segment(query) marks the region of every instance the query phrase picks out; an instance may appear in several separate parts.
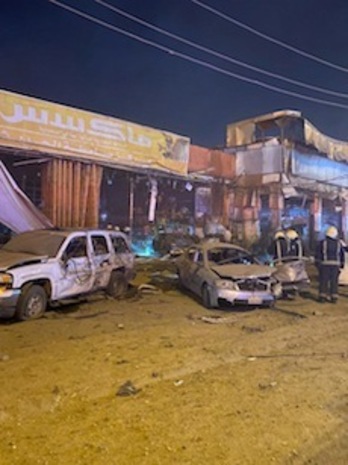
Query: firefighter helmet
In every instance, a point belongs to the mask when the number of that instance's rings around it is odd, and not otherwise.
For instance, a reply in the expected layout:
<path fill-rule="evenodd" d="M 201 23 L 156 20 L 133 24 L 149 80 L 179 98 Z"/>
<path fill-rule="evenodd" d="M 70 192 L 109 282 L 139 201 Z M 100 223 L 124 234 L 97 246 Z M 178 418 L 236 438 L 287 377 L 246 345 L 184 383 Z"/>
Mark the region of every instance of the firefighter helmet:
<path fill-rule="evenodd" d="M 338 235 L 338 231 L 336 227 L 335 226 L 331 226 L 327 229 L 326 233 L 326 237 L 328 237 L 332 239 L 337 239 Z"/>
<path fill-rule="evenodd" d="M 286 235 L 289 240 L 294 240 L 298 238 L 299 237 L 297 231 L 293 229 L 289 229 L 288 231 L 287 229 Z"/>
<path fill-rule="evenodd" d="M 279 230 L 275 232 L 274 238 L 275 240 L 283 238 L 285 238 L 285 234 L 283 230 Z"/>

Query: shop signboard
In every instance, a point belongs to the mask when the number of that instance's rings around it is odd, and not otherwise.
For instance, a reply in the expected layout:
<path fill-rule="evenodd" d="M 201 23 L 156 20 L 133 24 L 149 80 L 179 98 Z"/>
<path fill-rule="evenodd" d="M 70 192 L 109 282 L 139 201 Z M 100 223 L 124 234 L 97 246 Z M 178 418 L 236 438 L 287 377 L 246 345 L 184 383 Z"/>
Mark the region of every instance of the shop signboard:
<path fill-rule="evenodd" d="M 135 168 L 148 168 L 186 176 L 188 164 L 190 139 L 181 136 L 114 118 L 6 91 L 0 90 L 0 146 L 20 149 L 62 156 L 68 158 L 97 162 L 104 164 Z"/>

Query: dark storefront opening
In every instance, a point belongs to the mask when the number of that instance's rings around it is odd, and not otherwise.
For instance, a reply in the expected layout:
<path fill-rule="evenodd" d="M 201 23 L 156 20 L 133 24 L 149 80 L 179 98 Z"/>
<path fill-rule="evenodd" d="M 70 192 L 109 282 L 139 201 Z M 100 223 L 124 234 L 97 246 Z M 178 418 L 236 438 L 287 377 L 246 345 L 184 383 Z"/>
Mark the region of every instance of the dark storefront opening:
<path fill-rule="evenodd" d="M 122 229 L 129 225 L 129 186 L 131 174 L 124 171 L 105 168 L 103 172 L 103 176 L 101 186 L 101 191 L 99 215 L 100 219 L 100 226 L 105 228 L 118 226 Z"/>
<path fill-rule="evenodd" d="M 322 201 L 322 231 L 326 231 L 329 226 L 335 226 L 340 231 L 342 231 L 342 208 L 336 200 L 324 199 Z"/>
<path fill-rule="evenodd" d="M 304 242 L 308 243 L 310 235 L 309 233 L 310 219 L 310 212 L 311 200 L 304 195 L 303 197 L 292 197 L 285 199 L 284 206 L 284 211 L 282 217 L 282 226 L 285 228 L 290 228 L 296 230 Z"/>

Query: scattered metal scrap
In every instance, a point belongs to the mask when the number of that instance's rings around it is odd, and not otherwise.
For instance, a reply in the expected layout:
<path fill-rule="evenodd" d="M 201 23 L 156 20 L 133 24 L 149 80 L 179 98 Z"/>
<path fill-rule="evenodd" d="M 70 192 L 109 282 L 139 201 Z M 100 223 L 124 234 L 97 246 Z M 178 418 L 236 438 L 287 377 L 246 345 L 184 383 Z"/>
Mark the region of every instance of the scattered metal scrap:
<path fill-rule="evenodd" d="M 116 396 L 120 396 L 124 397 L 136 395 L 137 393 L 141 391 L 141 389 L 136 388 L 133 383 L 129 380 L 122 385 L 121 385 L 116 394 Z"/>
<path fill-rule="evenodd" d="M 140 285 L 139 284 L 138 290 L 139 292 L 149 294 L 156 294 L 160 292 L 160 288 L 159 290 L 156 286 L 149 284 L 144 283 Z"/>

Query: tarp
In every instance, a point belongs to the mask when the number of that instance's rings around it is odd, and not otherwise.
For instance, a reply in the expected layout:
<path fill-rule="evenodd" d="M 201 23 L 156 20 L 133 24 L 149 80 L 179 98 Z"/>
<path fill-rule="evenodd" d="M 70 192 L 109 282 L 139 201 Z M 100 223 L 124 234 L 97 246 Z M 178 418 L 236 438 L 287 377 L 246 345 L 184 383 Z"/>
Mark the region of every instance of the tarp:
<path fill-rule="evenodd" d="M 187 175 L 190 139 L 175 134 L 106 116 L 5 91 L 0 90 L 0 145 L 45 153 L 60 155 L 66 158 L 91 161 L 102 164 L 134 168 L 158 170 L 179 175 Z"/>
<path fill-rule="evenodd" d="M 319 152 L 325 154 L 329 158 L 333 160 L 340 161 L 348 162 L 348 142 L 344 141 L 337 140 L 323 134 L 308 121 L 306 119 L 304 122 L 304 127 L 305 143 L 308 145 L 314 146 Z"/>
<path fill-rule="evenodd" d="M 46 216 L 37 208 L 18 186 L 4 165 L 0 160 L 0 222 L 16 233 L 37 229 L 48 228 L 53 226 Z"/>
<path fill-rule="evenodd" d="M 316 182 L 321 183 L 348 188 L 348 164 L 342 163 L 315 154 L 301 153 L 299 151 L 293 150 L 291 160 L 291 171 L 293 175 Z"/>

